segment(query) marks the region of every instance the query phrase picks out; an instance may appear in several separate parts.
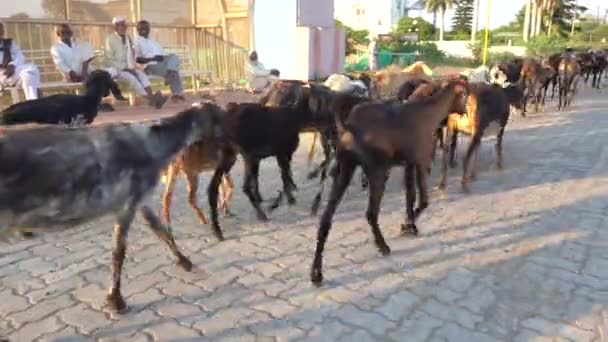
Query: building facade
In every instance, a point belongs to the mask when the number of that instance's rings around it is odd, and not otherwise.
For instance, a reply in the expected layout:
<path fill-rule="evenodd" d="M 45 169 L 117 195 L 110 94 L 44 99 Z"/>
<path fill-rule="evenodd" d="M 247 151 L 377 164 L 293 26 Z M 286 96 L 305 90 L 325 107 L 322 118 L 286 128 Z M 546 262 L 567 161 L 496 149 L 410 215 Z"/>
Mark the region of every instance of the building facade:
<path fill-rule="evenodd" d="M 400 18 L 404 16 L 410 16 L 415 17 L 423 14 L 423 4 L 422 0 L 334 0 L 335 6 L 334 17 L 346 25 L 358 30 L 365 29 L 370 31 L 370 35 L 375 36 L 389 33 L 397 24 Z"/>

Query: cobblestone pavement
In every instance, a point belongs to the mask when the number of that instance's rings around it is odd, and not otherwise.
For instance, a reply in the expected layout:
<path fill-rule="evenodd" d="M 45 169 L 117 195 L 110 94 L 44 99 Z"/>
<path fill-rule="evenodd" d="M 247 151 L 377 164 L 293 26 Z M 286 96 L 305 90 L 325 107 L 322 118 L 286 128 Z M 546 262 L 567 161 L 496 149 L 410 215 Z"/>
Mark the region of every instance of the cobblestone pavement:
<path fill-rule="evenodd" d="M 177 269 L 167 250 L 144 228 L 140 217 L 131 231 L 122 287 L 131 311 L 121 316 L 106 313 L 101 307 L 109 277 L 111 221 L 110 217 L 60 234 L 50 234 L 0 247 L 0 333 L 15 341 L 202 341 L 310 341 L 608 341 L 608 154 L 608 98 L 588 89 L 567 113 L 554 114 L 552 104 L 545 113 L 511 120 L 505 136 L 505 170 L 500 174 L 494 167 L 493 140 L 485 141 L 480 158 L 481 173 L 469 196 L 459 192 L 459 172 L 452 172 L 447 197 L 433 191 L 430 208 L 419 219 L 420 238 L 412 239 L 398 235 L 404 212 L 404 196 L 401 189 L 402 170 L 396 169 L 391 177 L 379 219 L 393 255 L 383 258 L 378 255 L 364 217 L 367 196 L 354 181 L 336 215 L 325 256 L 325 284 L 320 290 L 311 286 L 308 276 L 318 220 L 307 213 L 317 183 L 304 179 L 306 143 L 297 152 L 294 171 L 299 188 L 296 206 L 279 208 L 266 224 L 258 222 L 238 185 L 232 205 L 237 217 L 221 219 L 227 240 L 219 244 L 206 226 L 199 225 L 185 200 L 183 179 L 179 181 L 172 210 L 177 243 L 199 268 L 190 274 Z M 279 176 L 273 160 L 262 163 L 261 192 L 268 199 L 277 192 Z M 239 161 L 232 174 L 239 185 L 242 180 L 242 165 Z M 151 200 L 158 206 L 161 188 Z M 438 180 L 435 169 L 430 180 L 434 186 Z M 200 202 L 207 206 L 201 191 Z"/>

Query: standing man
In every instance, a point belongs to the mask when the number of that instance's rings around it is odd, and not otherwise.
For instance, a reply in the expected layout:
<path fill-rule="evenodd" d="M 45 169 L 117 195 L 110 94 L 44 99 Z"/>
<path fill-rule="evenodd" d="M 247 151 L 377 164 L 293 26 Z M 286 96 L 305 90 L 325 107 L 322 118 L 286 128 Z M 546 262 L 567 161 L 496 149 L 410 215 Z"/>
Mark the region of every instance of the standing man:
<path fill-rule="evenodd" d="M 182 95 L 183 89 L 179 73 L 180 60 L 175 54 L 167 54 L 161 46 L 156 41 L 149 37 L 150 29 L 150 25 L 147 21 L 143 20 L 137 23 L 137 30 L 138 34 L 135 45 L 135 54 L 137 63 L 145 65 L 144 70 L 147 74 L 157 75 L 165 78 L 165 84 L 169 84 L 171 91 L 173 100 L 179 100 L 184 101 L 185 99 Z"/>
<path fill-rule="evenodd" d="M 89 72 L 89 64 L 95 57 L 93 50 L 90 44 L 86 43 L 80 43 L 73 40 L 73 32 L 68 24 L 61 24 L 56 27 L 55 33 L 59 39 L 51 48 L 51 56 L 56 67 L 62 74 L 67 82 L 82 82 L 87 79 Z"/>
<path fill-rule="evenodd" d="M 24 55 L 18 46 L 12 39 L 4 37 L 5 32 L 3 23 L 0 23 L 0 91 L 5 87 L 10 87 L 21 86 L 25 94 L 26 101 L 39 98 L 40 76 L 40 72 L 36 65 L 32 64 L 26 64 Z"/>
<path fill-rule="evenodd" d="M 111 74 L 119 80 L 128 83 L 130 88 L 135 92 L 137 96 L 147 98 L 150 106 L 154 106 L 158 109 L 162 107 L 168 98 L 164 96 L 159 91 L 153 93 L 150 82 L 147 76 L 143 71 L 135 69 L 135 57 L 134 48 L 132 40 L 127 34 L 126 18 L 118 16 L 112 19 L 114 31 L 107 37 L 105 50 L 106 56 L 106 62 Z"/>
<path fill-rule="evenodd" d="M 369 65 L 369 70 L 374 72 L 377 68 L 377 43 L 375 38 L 372 38 L 370 43 L 368 47 L 369 53 L 368 59 Z"/>

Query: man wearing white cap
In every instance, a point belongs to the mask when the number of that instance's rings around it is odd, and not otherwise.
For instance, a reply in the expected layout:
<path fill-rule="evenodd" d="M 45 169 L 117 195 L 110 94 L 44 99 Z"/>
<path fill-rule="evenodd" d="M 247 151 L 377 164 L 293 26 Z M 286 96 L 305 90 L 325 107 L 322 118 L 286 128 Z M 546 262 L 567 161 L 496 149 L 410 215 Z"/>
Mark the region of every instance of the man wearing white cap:
<path fill-rule="evenodd" d="M 117 79 L 128 83 L 131 89 L 135 91 L 136 95 L 140 97 L 145 97 L 149 100 L 149 104 L 157 108 L 161 108 L 168 99 L 159 92 L 153 93 L 150 82 L 147 76 L 143 71 L 135 69 L 135 56 L 133 42 L 131 38 L 126 34 L 127 29 L 126 18 L 118 16 L 113 18 L 112 23 L 115 31 L 107 37 L 105 52 L 107 65 L 111 74 L 113 74 Z"/>
<path fill-rule="evenodd" d="M 26 64 L 24 55 L 15 42 L 11 39 L 5 39 L 4 34 L 4 25 L 0 22 L 0 90 L 5 87 L 21 86 L 25 94 L 26 100 L 37 99 L 39 95 L 40 79 L 40 72 L 36 65 L 32 64 Z"/>

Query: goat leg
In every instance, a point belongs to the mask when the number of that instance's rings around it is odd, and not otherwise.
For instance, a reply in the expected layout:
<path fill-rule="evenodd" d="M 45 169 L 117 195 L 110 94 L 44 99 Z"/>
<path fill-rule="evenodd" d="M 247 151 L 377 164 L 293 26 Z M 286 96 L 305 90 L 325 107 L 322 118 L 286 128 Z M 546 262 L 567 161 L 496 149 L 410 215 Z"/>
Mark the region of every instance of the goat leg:
<path fill-rule="evenodd" d="M 188 202 L 191 207 L 195 212 L 201 224 L 208 224 L 207 220 L 203 212 L 198 205 L 196 195 L 197 193 L 199 180 L 198 179 L 198 174 L 193 174 L 187 173 L 187 180 Z"/>
<path fill-rule="evenodd" d="M 468 148 L 467 153 L 463 161 L 463 171 L 461 183 L 462 188 L 463 192 L 468 193 L 470 192 L 468 185 L 470 181 L 469 174 L 468 174 L 470 162 L 472 157 L 476 150 L 479 146 L 481 141 L 481 135 L 477 134 L 471 138 L 472 140 Z"/>
<path fill-rule="evenodd" d="M 370 173 L 370 185 L 368 207 L 366 214 L 367 221 L 371 228 L 377 248 L 384 257 L 390 254 L 390 249 L 385 240 L 378 225 L 378 218 L 382 199 L 385 191 L 386 175 L 388 173 L 388 169 L 382 168 L 378 168 Z"/>
<path fill-rule="evenodd" d="M 211 214 L 211 218 L 212 226 L 214 232 L 217 238 L 221 241 L 225 240 L 224 239 L 222 231 L 219 225 L 217 205 L 219 188 L 220 183 L 225 172 L 230 169 L 232 165 L 228 166 L 230 164 L 227 162 L 222 162 L 216 169 L 207 189 L 208 195 L 208 201 Z"/>
<path fill-rule="evenodd" d="M 501 170 L 503 169 L 503 157 L 502 144 L 505 127 L 503 126 L 498 133 L 496 143 L 497 163 L 497 165 L 496 163 L 498 169 Z"/>
<path fill-rule="evenodd" d="M 311 215 L 316 215 L 318 211 L 324 190 L 324 187 L 327 176 L 329 165 L 329 161 L 322 170 L 321 175 L 320 183 L 320 187 L 318 192 L 315 196 L 311 208 Z M 338 171 L 338 164 L 336 163 L 331 170 L 329 170 L 334 181 L 337 177 Z"/>
<path fill-rule="evenodd" d="M 314 258 L 311 270 L 311 282 L 317 287 L 321 286 L 323 281 L 322 266 L 322 256 L 332 223 L 332 219 L 339 204 L 353 176 L 356 166 L 353 161 L 344 158 L 341 162 L 338 175 L 333 182 L 329 200 L 321 219 L 317 234 L 317 240 Z"/>
<path fill-rule="evenodd" d="M 126 250 L 128 233 L 135 214 L 135 205 L 130 205 L 120 214 L 114 227 L 113 238 L 113 242 L 111 276 L 111 282 L 104 305 L 114 312 L 123 313 L 127 311 L 127 306 L 121 293 L 121 276 Z"/>
<path fill-rule="evenodd" d="M 180 252 L 172 234 L 170 226 L 163 226 L 160 220 L 149 207 L 143 206 L 141 209 L 144 219 L 148 224 L 149 227 L 156 236 L 168 247 L 171 252 L 177 259 L 177 265 L 187 272 L 191 271 L 193 266 L 192 262 Z"/>
<path fill-rule="evenodd" d="M 247 158 L 245 158 L 245 178 L 243 187 L 243 191 L 256 211 L 257 216 L 259 220 L 264 221 L 269 220 L 265 213 L 262 209 L 260 205 L 261 201 L 257 197 L 256 192 L 257 184 L 256 180 L 257 176 L 257 172 L 259 169 L 259 160 L 250 160 Z"/>
<path fill-rule="evenodd" d="M 414 165 L 407 164 L 404 171 L 404 177 L 406 201 L 406 223 L 401 226 L 402 235 L 418 236 L 418 230 L 415 224 L 414 206 L 416 198 L 416 191 L 414 181 L 415 174 L 414 176 L 415 169 Z"/>
<path fill-rule="evenodd" d="M 221 195 L 222 199 L 221 207 L 223 211 L 223 216 L 231 216 L 233 215 L 229 208 L 229 204 L 232 200 L 234 184 L 229 174 L 225 174 L 222 179 L 222 186 L 223 190 Z"/>
<path fill-rule="evenodd" d="M 165 191 L 163 195 L 162 204 L 162 208 L 161 210 L 163 219 L 166 224 L 170 224 L 170 211 L 172 199 L 176 177 L 176 167 L 173 163 L 169 165 L 166 171 L 166 184 Z"/>
<path fill-rule="evenodd" d="M 449 154 L 449 164 L 450 168 L 455 168 L 457 167 L 457 163 L 455 159 L 455 154 L 457 147 L 458 130 L 452 129 L 447 128 L 450 130 L 448 134 L 448 138 L 450 139 Z"/>
<path fill-rule="evenodd" d="M 442 154 L 441 156 L 442 158 L 442 166 L 440 178 L 438 187 L 441 191 L 446 189 L 447 178 L 448 168 L 448 157 L 449 149 L 445 143 L 444 146 L 441 150 Z M 450 134 L 448 132 L 446 138 L 450 138 Z"/>
<path fill-rule="evenodd" d="M 415 170 L 416 176 L 416 180 L 419 196 L 419 200 L 418 207 L 415 209 L 414 216 L 417 219 L 422 212 L 427 208 L 429 202 L 428 195 L 427 174 L 423 171 L 425 171 L 426 166 L 422 165 L 417 165 Z"/>

